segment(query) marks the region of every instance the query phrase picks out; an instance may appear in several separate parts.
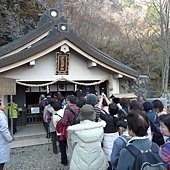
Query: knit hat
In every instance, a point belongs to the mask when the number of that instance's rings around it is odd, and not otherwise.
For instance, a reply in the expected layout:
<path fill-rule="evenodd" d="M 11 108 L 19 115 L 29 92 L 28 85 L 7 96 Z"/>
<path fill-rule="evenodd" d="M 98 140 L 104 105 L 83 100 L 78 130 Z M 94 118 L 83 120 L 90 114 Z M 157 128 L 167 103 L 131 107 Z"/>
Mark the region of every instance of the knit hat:
<path fill-rule="evenodd" d="M 90 93 L 86 95 L 86 104 L 89 104 L 93 106 L 96 104 L 98 99 L 96 95 L 92 93 Z"/>
<path fill-rule="evenodd" d="M 83 105 L 83 107 L 81 109 L 80 116 L 80 120 L 89 120 L 94 121 L 96 117 L 96 116 L 93 106 L 89 104 L 87 104 Z"/>
<path fill-rule="evenodd" d="M 45 95 L 43 94 L 41 94 L 40 97 L 41 100 L 45 98 Z"/>
<path fill-rule="evenodd" d="M 153 103 L 149 101 L 145 101 L 143 104 L 143 108 L 147 113 L 148 111 L 153 109 Z"/>

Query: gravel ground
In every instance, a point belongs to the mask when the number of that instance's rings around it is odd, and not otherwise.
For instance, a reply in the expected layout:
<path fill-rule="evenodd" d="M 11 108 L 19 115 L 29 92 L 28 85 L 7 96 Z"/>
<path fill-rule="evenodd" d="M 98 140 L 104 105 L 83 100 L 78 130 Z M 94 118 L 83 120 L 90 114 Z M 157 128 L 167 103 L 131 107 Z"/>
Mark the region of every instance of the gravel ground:
<path fill-rule="evenodd" d="M 56 154 L 55 155 L 52 151 L 52 145 L 50 144 L 47 144 L 43 145 L 31 146 L 27 147 L 11 149 L 11 159 L 5 166 L 6 169 L 4 170 L 68 170 L 68 167 L 64 166 L 60 163 L 60 153 Z"/>

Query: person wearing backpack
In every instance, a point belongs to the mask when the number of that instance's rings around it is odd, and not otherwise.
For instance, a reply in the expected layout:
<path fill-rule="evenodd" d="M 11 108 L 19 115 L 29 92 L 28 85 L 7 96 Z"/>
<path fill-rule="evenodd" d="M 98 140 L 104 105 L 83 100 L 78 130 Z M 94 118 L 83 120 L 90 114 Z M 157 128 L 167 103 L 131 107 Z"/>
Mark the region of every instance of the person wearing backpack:
<path fill-rule="evenodd" d="M 168 164 L 168 170 L 170 170 L 170 114 L 164 114 L 160 116 L 160 128 L 161 132 L 163 135 L 169 137 L 166 140 L 165 144 L 163 146 L 162 144 L 161 151 L 162 157 L 164 161 Z"/>
<path fill-rule="evenodd" d="M 44 107 L 43 116 L 44 126 L 46 133 L 46 138 L 50 138 L 49 123 L 50 122 L 52 113 L 49 112 L 49 111 L 52 107 L 53 103 L 53 99 L 49 97 L 50 98 L 47 98 L 46 104 L 48 104 Z"/>
<path fill-rule="evenodd" d="M 55 126 L 54 127 L 53 121 L 53 117 L 56 111 L 60 110 L 61 108 L 62 110 L 62 107 L 59 102 L 57 106 L 56 102 L 55 105 L 53 100 L 49 100 L 49 102 L 50 106 L 47 108 L 48 118 L 49 131 L 52 143 L 53 153 L 57 154 L 58 153 L 58 149 L 57 144 L 58 139 Z"/>
<path fill-rule="evenodd" d="M 66 98 L 67 106 L 64 111 L 64 114 L 62 118 L 61 119 L 60 123 L 62 124 L 63 128 L 63 129 L 60 135 L 59 142 L 60 151 L 62 156 L 62 160 L 61 164 L 65 166 L 67 166 L 69 161 L 70 161 L 72 153 L 72 149 L 70 145 L 70 138 L 68 134 L 67 136 L 67 128 L 72 125 L 75 124 L 75 121 L 78 116 L 80 112 L 80 109 L 77 107 L 76 102 L 76 97 L 73 95 L 68 95 Z M 66 154 L 66 150 L 67 148 L 67 152 Z"/>
<path fill-rule="evenodd" d="M 138 110 L 141 111 L 142 110 L 143 112 L 143 105 L 144 101 L 142 100 L 143 101 L 139 100 L 136 100 L 134 99 L 130 101 L 129 104 L 128 112 L 133 112 L 131 111 L 136 112 L 138 112 Z M 150 140 L 152 141 L 152 137 L 151 126 L 149 126 L 147 133 Z"/>
<path fill-rule="evenodd" d="M 127 147 L 126 145 L 126 147 L 122 149 L 118 162 L 117 169 L 115 170 L 165 170 L 167 169 L 161 158 L 159 154 L 159 146 L 151 141 L 149 139 L 147 135 L 147 131 L 149 127 L 149 121 L 146 115 L 146 114 L 139 110 L 135 110 L 137 111 L 133 111 L 129 112 L 127 117 L 128 131 L 129 135 L 133 137 L 129 140 Z"/>
<path fill-rule="evenodd" d="M 116 170 L 117 165 L 121 150 L 127 145 L 127 143 L 130 139 L 131 138 L 128 133 L 127 128 L 127 120 L 122 120 L 117 123 L 117 128 L 120 135 L 114 142 L 112 151 L 111 156 L 111 160 L 112 170 Z"/>
<path fill-rule="evenodd" d="M 157 116 L 156 112 L 153 111 L 154 107 L 153 103 L 149 101 L 145 101 L 143 104 L 143 108 L 146 113 L 148 119 L 150 123 L 152 135 L 152 142 L 154 142 L 158 144 L 158 146 L 160 146 L 164 144 L 164 140 L 163 136 L 160 131 L 160 124 L 158 114 Z"/>

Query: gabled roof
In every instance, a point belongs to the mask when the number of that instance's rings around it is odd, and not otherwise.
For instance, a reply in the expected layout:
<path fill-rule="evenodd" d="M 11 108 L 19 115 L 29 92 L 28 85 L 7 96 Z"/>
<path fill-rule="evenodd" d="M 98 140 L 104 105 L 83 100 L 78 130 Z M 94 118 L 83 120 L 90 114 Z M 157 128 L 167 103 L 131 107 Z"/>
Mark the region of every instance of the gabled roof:
<path fill-rule="evenodd" d="M 44 15 L 41 19 L 39 23 L 37 28 L 26 35 L 4 46 L 0 47 L 0 68 L 11 65 L 28 58 L 47 49 L 64 40 L 66 40 L 73 44 L 80 49 L 97 60 L 119 71 L 129 75 L 135 78 L 136 77 L 138 76 L 138 73 L 134 70 L 126 65 L 114 59 L 108 55 L 104 53 L 80 38 L 71 30 L 69 30 L 66 21 L 63 17 L 57 18 L 51 17 L 47 15 Z M 19 50 L 17 52 L 17 49 L 21 49 Z M 63 30 L 61 29 L 64 28 Z"/>
<path fill-rule="evenodd" d="M 51 29 L 54 25 L 54 20 L 51 20 L 49 16 L 46 14 L 44 14 L 40 19 L 40 20 L 36 29 L 35 29 L 29 33 L 17 39 L 12 42 L 11 42 L 6 45 L 0 47 L 0 57 L 5 55 L 9 53 L 14 50 L 18 49 L 18 48 L 27 44 L 33 40 L 34 39 L 40 36 Z"/>

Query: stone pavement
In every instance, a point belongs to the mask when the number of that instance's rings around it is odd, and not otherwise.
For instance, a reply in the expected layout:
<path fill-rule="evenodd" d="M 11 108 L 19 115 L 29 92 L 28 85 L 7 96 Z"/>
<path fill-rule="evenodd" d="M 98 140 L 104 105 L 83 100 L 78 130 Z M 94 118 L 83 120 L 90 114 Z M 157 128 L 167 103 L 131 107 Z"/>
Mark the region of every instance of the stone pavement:
<path fill-rule="evenodd" d="M 25 126 L 19 127 L 17 127 L 17 132 L 14 136 L 14 140 L 11 144 L 10 142 L 10 147 L 13 148 L 23 147 L 30 146 L 38 145 L 43 144 L 51 143 L 51 140 L 46 138 L 46 133 L 42 124 L 30 124 Z"/>

